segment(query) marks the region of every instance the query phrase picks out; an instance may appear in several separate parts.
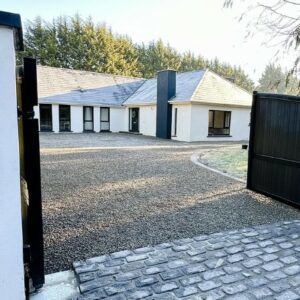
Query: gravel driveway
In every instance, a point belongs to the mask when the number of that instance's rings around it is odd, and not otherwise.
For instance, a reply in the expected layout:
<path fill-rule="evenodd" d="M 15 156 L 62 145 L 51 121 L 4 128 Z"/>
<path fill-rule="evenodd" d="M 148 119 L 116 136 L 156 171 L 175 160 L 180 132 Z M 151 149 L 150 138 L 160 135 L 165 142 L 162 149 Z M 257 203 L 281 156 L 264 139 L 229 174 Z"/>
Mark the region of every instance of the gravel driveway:
<path fill-rule="evenodd" d="M 41 134 L 41 157 L 45 246 L 45 263 L 46 273 L 69 269 L 74 260 L 83 259 L 126 249 L 132 249 L 148 245 L 152 245 L 180 238 L 192 237 L 204 233 L 210 233 L 237 228 L 299 218 L 300 214 L 298 210 L 276 201 L 245 190 L 243 184 L 195 165 L 190 160 L 191 155 L 199 148 L 218 146 L 206 144 L 189 144 L 123 134 Z"/>

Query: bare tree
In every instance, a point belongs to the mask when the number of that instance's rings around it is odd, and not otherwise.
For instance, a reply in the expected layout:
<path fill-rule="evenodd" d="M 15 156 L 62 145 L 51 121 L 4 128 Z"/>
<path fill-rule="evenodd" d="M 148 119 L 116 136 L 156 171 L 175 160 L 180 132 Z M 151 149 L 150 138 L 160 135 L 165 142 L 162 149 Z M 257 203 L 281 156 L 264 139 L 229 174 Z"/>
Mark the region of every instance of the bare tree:
<path fill-rule="evenodd" d="M 291 50 L 296 51 L 296 56 L 286 79 L 286 83 L 287 85 L 293 76 L 299 79 L 299 84 L 298 88 L 300 94 L 300 82 L 299 78 L 300 74 L 300 0 L 260 0 L 256 1 L 252 0 L 244 0 L 244 3 L 249 4 L 239 19 L 241 21 L 248 18 L 246 17 L 252 15 L 248 20 L 246 37 L 253 35 L 255 30 L 264 31 L 266 32 L 268 37 L 264 45 L 277 47 L 276 57 L 281 53 L 283 56 L 290 55 Z M 237 2 L 241 2 L 242 0 L 224 0 L 224 7 L 230 8 Z"/>

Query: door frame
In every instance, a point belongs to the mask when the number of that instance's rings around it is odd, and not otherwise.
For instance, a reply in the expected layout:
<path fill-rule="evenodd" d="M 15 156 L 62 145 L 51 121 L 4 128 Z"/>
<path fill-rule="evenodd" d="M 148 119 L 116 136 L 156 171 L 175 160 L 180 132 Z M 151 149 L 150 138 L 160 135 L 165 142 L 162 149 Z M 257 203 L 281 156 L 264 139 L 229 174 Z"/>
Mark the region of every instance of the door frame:
<path fill-rule="evenodd" d="M 133 132 L 138 133 L 140 132 L 140 108 L 138 107 L 130 107 L 129 110 L 129 132 Z M 137 127 L 137 131 L 132 130 L 132 112 L 133 110 L 137 111 L 138 116 L 137 117 L 137 124 L 138 122 Z"/>
<path fill-rule="evenodd" d="M 110 132 L 110 107 L 100 107 L 100 132 Z M 107 109 L 108 111 L 108 121 L 102 121 L 101 118 L 101 110 L 103 109 Z M 104 130 L 101 129 L 101 123 L 104 122 L 108 123 L 108 129 Z"/>

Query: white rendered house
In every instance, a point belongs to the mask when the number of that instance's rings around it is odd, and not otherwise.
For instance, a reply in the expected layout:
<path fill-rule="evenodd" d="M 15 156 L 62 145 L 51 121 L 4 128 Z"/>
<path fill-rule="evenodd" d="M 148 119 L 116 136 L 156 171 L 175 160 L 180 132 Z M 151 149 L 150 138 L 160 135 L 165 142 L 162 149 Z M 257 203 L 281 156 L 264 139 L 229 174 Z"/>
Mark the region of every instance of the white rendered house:
<path fill-rule="evenodd" d="M 234 141 L 245 140 L 249 139 L 249 128 L 251 104 L 252 100 L 251 94 L 229 81 L 209 70 L 203 71 L 194 71 L 176 74 L 174 70 L 166 70 L 158 73 L 158 77 L 149 80 L 105 74 L 38 66 L 39 108 L 35 110 L 40 119 L 40 130 L 58 132 L 101 132 L 105 131 L 118 132 L 132 132 L 150 136 L 159 136 L 157 132 L 165 119 L 169 119 L 169 138 L 181 141 L 219 141 L 230 140 Z M 167 111 L 157 114 L 159 97 L 158 90 L 158 82 L 160 87 L 171 89 L 173 94 L 167 95 L 163 101 L 167 101 Z"/>

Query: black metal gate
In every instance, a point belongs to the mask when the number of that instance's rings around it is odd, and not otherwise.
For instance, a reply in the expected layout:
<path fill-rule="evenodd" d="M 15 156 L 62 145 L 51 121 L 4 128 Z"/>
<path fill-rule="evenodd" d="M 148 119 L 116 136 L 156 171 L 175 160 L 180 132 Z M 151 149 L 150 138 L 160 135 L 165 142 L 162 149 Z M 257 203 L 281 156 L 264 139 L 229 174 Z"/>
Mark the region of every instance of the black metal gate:
<path fill-rule="evenodd" d="M 41 183 L 40 170 L 40 161 L 38 120 L 34 118 L 34 112 L 33 108 L 38 104 L 37 87 L 37 80 L 36 63 L 35 59 L 29 58 L 24 58 L 24 62 L 23 66 L 18 68 L 17 77 L 19 137 L 21 170 L 22 206 L 23 232 L 24 248 L 24 257 L 26 280 L 26 288 L 27 294 L 32 288 L 39 289 L 44 283 L 43 227 L 42 220 Z"/>
<path fill-rule="evenodd" d="M 294 205 L 300 207 L 300 97 L 285 95 L 259 93 L 253 92 L 253 103 L 251 115 L 251 121 L 248 164 L 247 187 L 252 190 Z"/>

